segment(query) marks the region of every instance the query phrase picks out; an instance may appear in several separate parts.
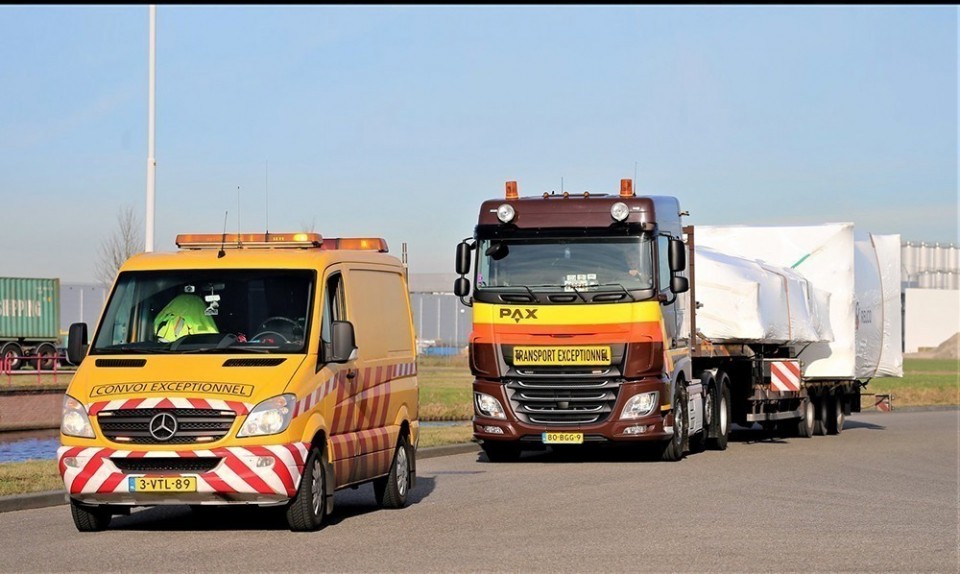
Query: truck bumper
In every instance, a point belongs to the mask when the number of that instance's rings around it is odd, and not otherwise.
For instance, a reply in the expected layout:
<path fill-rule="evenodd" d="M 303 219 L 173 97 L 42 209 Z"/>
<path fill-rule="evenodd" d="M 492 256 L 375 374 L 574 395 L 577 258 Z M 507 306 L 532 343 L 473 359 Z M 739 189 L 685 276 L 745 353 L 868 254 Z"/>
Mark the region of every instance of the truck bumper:
<path fill-rule="evenodd" d="M 503 384 L 475 379 L 473 391 L 487 394 L 496 398 L 504 408 L 507 419 L 499 419 L 481 415 L 474 404 L 473 434 L 476 439 L 494 442 L 517 442 L 530 448 L 543 446 L 543 432 L 565 432 L 582 433 L 584 443 L 663 441 L 673 436 L 672 415 L 668 405 L 660 406 L 649 415 L 639 419 L 619 420 L 626 400 L 637 394 L 654 390 L 659 391 L 662 404 L 666 386 L 662 381 L 654 379 L 622 384 L 614 407 L 607 419 L 599 423 L 563 425 L 559 424 L 535 424 L 522 421 L 515 415 Z"/>
<path fill-rule="evenodd" d="M 107 448 L 61 447 L 58 451 L 58 467 L 70 498 L 86 503 L 142 506 L 173 504 L 246 504 L 269 505 L 283 504 L 296 495 L 309 445 L 304 442 L 280 445 L 217 448 L 209 450 L 171 451 L 126 451 Z M 192 492 L 136 492 L 133 478 L 144 477 L 192 477 L 196 479 L 196 490 Z"/>

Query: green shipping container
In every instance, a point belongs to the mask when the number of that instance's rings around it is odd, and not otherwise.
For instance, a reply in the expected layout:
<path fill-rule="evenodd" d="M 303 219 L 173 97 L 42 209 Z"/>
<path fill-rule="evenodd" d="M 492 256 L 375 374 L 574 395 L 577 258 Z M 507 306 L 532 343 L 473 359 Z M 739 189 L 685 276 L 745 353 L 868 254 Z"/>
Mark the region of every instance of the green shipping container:
<path fill-rule="evenodd" d="M 59 298 L 60 294 L 60 279 L 26 278 L 0 278 L 0 341 L 5 341 L 23 339 L 28 342 L 45 340 L 54 341 L 59 338 L 60 312 Z"/>

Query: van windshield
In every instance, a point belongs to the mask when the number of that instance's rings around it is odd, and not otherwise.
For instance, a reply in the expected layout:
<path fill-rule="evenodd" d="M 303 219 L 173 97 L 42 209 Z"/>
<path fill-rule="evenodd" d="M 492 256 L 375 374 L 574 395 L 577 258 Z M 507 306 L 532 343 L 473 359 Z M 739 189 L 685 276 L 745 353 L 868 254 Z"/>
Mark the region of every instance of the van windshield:
<path fill-rule="evenodd" d="M 120 274 L 106 308 L 90 354 L 161 353 L 300 353 L 305 352 L 315 272 L 311 271 L 265 269 L 245 270 L 193 270 L 126 272 Z"/>

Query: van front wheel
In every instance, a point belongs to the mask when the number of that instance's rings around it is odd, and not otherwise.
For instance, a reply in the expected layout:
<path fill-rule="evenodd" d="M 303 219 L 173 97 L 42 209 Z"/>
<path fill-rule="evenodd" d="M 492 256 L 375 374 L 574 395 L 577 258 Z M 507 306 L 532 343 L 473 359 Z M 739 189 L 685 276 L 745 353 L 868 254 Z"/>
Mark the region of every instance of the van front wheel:
<path fill-rule="evenodd" d="M 299 488 L 296 495 L 286 509 L 286 516 L 289 528 L 293 531 L 313 531 L 322 527 L 326 504 L 325 477 L 325 470 L 322 452 L 316 447 L 312 447 L 307 459 Z"/>
<path fill-rule="evenodd" d="M 396 449 L 388 476 L 373 480 L 374 491 L 378 505 L 383 508 L 401 508 L 406 506 L 407 498 L 410 488 L 410 470 L 412 466 L 412 455 L 406 435 L 401 435 Z"/>
<path fill-rule="evenodd" d="M 92 532 L 105 530 L 109 526 L 112 517 L 112 513 L 108 507 L 102 506 L 93 506 L 85 505 L 71 499 L 71 509 L 74 522 L 78 531 L 83 532 Z"/>

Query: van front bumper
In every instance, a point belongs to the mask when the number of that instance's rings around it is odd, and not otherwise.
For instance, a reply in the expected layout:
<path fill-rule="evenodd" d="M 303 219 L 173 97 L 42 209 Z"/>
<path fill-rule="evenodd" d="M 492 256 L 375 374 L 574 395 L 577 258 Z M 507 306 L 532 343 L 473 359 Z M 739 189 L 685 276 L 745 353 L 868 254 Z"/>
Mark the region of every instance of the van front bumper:
<path fill-rule="evenodd" d="M 242 447 L 226 447 L 207 450 L 161 451 L 129 451 L 95 447 L 59 447 L 58 452 L 58 468 L 70 498 L 89 504 L 151 505 L 178 504 L 250 504 L 267 505 L 282 504 L 296 496 L 309 446 L 306 442 L 289 444 Z M 196 492 L 138 492 L 132 488 L 135 477 L 196 477 Z"/>

